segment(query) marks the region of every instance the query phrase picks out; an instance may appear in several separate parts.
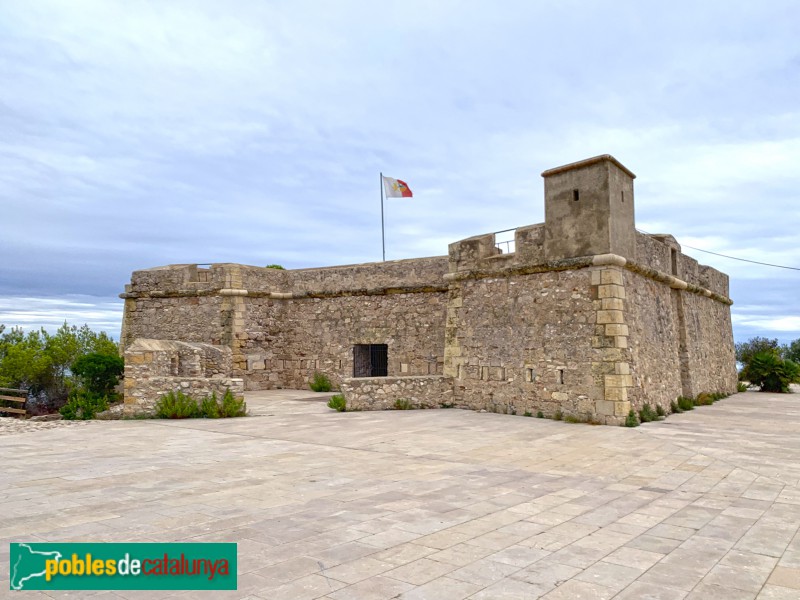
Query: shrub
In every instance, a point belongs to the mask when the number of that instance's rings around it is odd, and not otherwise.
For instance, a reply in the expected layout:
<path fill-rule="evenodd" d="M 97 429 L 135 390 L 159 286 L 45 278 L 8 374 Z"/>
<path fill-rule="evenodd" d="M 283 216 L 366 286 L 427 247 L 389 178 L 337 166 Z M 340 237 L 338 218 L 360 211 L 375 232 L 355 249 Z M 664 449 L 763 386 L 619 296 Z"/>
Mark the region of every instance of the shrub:
<path fill-rule="evenodd" d="M 655 421 L 658 416 L 652 408 L 649 403 L 644 403 L 642 408 L 639 412 L 639 418 L 642 423 L 647 422 Z"/>
<path fill-rule="evenodd" d="M 586 420 L 580 417 L 572 415 L 567 415 L 563 417 L 564 422 L 576 424 L 574 423 L 584 423 L 587 421 Z"/>
<path fill-rule="evenodd" d="M 397 399 L 394 404 L 394 408 L 397 410 L 410 410 L 414 408 L 410 400 L 404 399 Z"/>
<path fill-rule="evenodd" d="M 531 412 L 527 411 L 525 411 L 523 416 L 527 417 L 531 417 L 533 416 Z"/>
<path fill-rule="evenodd" d="M 537 412 L 536 417 L 539 418 L 544 418 L 544 414 L 541 410 Z"/>
<path fill-rule="evenodd" d="M 637 427 L 640 423 L 635 411 L 631 408 L 625 420 L 624 427 Z"/>
<path fill-rule="evenodd" d="M 23 332 L 19 327 L 8 330 L 0 323 L 0 387 L 27 389 L 30 396 L 26 407 L 30 414 L 54 413 L 68 401 L 70 391 L 75 388 L 76 378 L 70 367 L 83 355 L 94 353 L 105 355 L 118 355 L 117 345 L 104 333 L 95 333 L 86 326 L 81 327 L 69 326 L 66 322 L 53 335 L 44 330 Z"/>
<path fill-rule="evenodd" d="M 705 406 L 713 404 L 716 399 L 714 395 L 704 392 L 698 395 L 694 401 L 695 405 L 701 406 Z"/>
<path fill-rule="evenodd" d="M 113 393 L 114 388 L 118 383 L 124 369 L 124 360 L 118 355 L 104 354 L 93 352 L 81 356 L 73 362 L 70 368 L 71 372 L 78 377 L 88 391 L 97 395 L 109 395 Z"/>
<path fill-rule="evenodd" d="M 694 400 L 690 397 L 679 396 L 677 399 L 677 404 L 680 409 L 679 413 L 685 411 L 693 410 L 694 406 Z"/>
<path fill-rule="evenodd" d="M 673 413 L 680 413 L 685 412 L 678 405 L 676 401 L 672 401 L 670 406 L 672 414 Z"/>
<path fill-rule="evenodd" d="M 154 409 L 156 418 L 167 419 L 173 419 L 194 418 L 200 416 L 200 408 L 195 400 L 179 391 L 172 391 L 167 394 L 162 396 L 156 403 Z"/>
<path fill-rule="evenodd" d="M 59 412 L 65 420 L 87 420 L 94 419 L 97 413 L 107 410 L 109 407 L 108 399 L 102 395 L 94 394 L 86 390 L 73 390 L 69 395 L 68 399 L 66 404 L 60 408 Z"/>
<path fill-rule="evenodd" d="M 657 417 L 662 417 L 660 418 L 666 417 L 666 414 L 664 408 L 660 405 L 656 405 L 656 413 Z"/>
<path fill-rule="evenodd" d="M 556 411 L 553 416 L 553 420 L 557 421 L 561 421 L 563 417 L 563 414 L 561 410 L 560 409 Z"/>
<path fill-rule="evenodd" d="M 201 417 L 206 418 L 220 418 L 220 407 L 216 393 L 217 392 L 212 392 L 212 394 L 202 399 L 199 412 Z"/>
<path fill-rule="evenodd" d="M 219 418 L 230 418 L 246 416 L 247 412 L 246 404 L 243 397 L 236 398 L 230 390 L 228 388 L 223 396 L 219 410 Z"/>
<path fill-rule="evenodd" d="M 740 377 L 759 387 L 762 391 L 784 393 L 789 393 L 791 383 L 800 382 L 800 365 L 790 360 L 784 360 L 775 351 L 765 351 L 756 353 L 742 371 Z"/>
<path fill-rule="evenodd" d="M 740 393 L 748 391 L 748 385 L 745 383 L 741 381 L 737 383 L 737 392 Z"/>
<path fill-rule="evenodd" d="M 279 270 L 284 270 L 286 269 L 282 266 L 277 264 L 271 264 L 264 267 L 267 268 Z"/>
<path fill-rule="evenodd" d="M 327 404 L 329 408 L 342 412 L 346 412 L 346 401 L 344 396 L 340 394 L 337 394 L 332 396 Z"/>
<path fill-rule="evenodd" d="M 315 372 L 313 377 L 313 381 L 309 385 L 311 390 L 317 392 L 327 392 L 331 391 L 332 387 L 330 380 L 325 373 Z"/>

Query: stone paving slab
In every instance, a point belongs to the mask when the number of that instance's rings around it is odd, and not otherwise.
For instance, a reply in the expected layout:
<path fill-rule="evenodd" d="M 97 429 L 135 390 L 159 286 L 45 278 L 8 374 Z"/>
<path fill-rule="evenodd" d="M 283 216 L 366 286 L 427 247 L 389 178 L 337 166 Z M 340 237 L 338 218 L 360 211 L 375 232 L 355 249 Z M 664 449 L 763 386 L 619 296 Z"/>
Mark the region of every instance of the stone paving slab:
<path fill-rule="evenodd" d="M 16 541 L 230 541 L 239 543 L 239 591 L 219 593 L 179 592 L 28 593 L 26 597 L 347 599 L 642 598 L 800 598 L 800 397 L 750 392 L 634 429 L 571 424 L 539 419 L 454 410 L 335 413 L 324 405 L 329 395 L 282 390 L 247 393 L 251 418 L 220 420 L 90 422 L 80 427 L 31 428 L 0 437 L 0 457 L 15 457 L 0 470 L 0 597 L 8 588 L 8 543 Z"/>

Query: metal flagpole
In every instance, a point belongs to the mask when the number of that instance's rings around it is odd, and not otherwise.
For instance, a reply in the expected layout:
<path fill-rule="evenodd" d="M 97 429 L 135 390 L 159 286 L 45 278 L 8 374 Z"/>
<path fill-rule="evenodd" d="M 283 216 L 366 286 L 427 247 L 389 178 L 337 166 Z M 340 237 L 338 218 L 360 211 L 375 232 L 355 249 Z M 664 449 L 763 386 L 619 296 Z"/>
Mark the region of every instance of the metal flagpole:
<path fill-rule="evenodd" d="M 381 205 L 381 217 L 382 239 L 382 258 L 385 263 L 385 240 L 384 217 L 384 182 L 382 172 L 380 174 Z"/>

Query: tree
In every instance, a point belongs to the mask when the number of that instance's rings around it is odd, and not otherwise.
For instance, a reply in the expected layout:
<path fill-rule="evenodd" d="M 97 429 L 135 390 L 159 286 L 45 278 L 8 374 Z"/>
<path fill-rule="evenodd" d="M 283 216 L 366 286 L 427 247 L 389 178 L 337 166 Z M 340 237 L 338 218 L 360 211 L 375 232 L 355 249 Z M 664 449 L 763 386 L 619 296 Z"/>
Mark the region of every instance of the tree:
<path fill-rule="evenodd" d="M 790 392 L 790 384 L 800 382 L 800 366 L 790 360 L 781 358 L 776 349 L 760 351 L 753 355 L 740 374 L 740 378 L 745 379 L 752 384 L 760 387 L 761 391 L 784 393 Z"/>
<path fill-rule="evenodd" d="M 755 354 L 764 351 L 779 351 L 779 343 L 777 339 L 770 339 L 756 336 L 745 342 L 735 344 L 735 349 L 736 361 L 746 366 Z"/>
<path fill-rule="evenodd" d="M 782 347 L 781 353 L 784 359 L 787 359 L 800 364 L 800 337 L 789 344 Z"/>
<path fill-rule="evenodd" d="M 107 396 L 113 393 L 113 389 L 119 383 L 119 377 L 124 369 L 124 360 L 118 355 L 102 354 L 97 352 L 81 355 L 72 365 L 70 370 L 76 376 L 89 393 L 101 396 Z"/>
<path fill-rule="evenodd" d="M 118 345 L 104 333 L 96 333 L 87 326 L 70 326 L 65 322 L 53 335 L 42 329 L 24 333 L 21 328 L 13 328 L 9 331 L 0 324 L 0 386 L 27 388 L 30 398 L 35 398 L 45 411 L 52 411 L 64 404 L 70 390 L 76 383 L 70 368 L 80 356 L 91 353 L 118 356 Z"/>

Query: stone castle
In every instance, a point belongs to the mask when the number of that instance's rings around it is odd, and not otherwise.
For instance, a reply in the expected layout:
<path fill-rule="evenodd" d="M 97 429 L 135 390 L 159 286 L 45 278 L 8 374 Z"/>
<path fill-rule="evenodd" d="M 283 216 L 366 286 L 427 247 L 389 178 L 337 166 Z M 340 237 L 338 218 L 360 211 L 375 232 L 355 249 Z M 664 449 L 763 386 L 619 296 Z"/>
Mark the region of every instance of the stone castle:
<path fill-rule="evenodd" d="M 545 171 L 545 223 L 516 228 L 513 252 L 500 252 L 491 233 L 451 243 L 446 256 L 324 268 L 280 270 L 235 264 L 173 265 L 134 272 L 124 294 L 125 308 L 121 340 L 126 358 L 126 408 L 146 406 L 172 387 L 198 392 L 306 387 L 316 372 L 325 373 L 344 394 L 350 409 L 392 409 L 398 401 L 420 407 L 451 406 L 516 414 L 566 415 L 608 424 L 621 423 L 631 408 L 640 408 L 645 402 L 668 409 L 676 397 L 708 392 L 735 392 L 737 383 L 727 276 L 686 256 L 672 235 L 647 235 L 634 229 L 634 174 L 608 154 Z"/>

